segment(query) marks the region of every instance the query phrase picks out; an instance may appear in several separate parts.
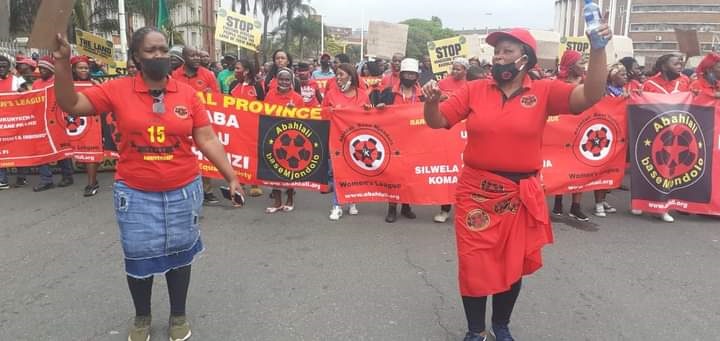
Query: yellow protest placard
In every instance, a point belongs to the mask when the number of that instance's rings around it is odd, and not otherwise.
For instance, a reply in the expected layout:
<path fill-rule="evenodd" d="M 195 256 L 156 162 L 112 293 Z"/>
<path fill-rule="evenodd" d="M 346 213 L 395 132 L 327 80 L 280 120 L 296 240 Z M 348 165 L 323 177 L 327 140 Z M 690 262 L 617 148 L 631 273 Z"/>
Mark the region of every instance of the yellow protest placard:
<path fill-rule="evenodd" d="M 89 56 L 96 60 L 100 61 L 109 66 L 113 66 L 114 62 L 113 58 L 114 46 L 112 42 L 101 37 L 85 31 L 80 30 L 76 30 L 76 46 L 79 54 Z"/>
<path fill-rule="evenodd" d="M 114 61 L 115 67 L 107 67 L 108 75 L 112 76 L 119 75 L 123 75 L 127 74 L 127 62 L 125 61 Z"/>
<path fill-rule="evenodd" d="M 444 78 L 452 71 L 452 63 L 454 59 L 460 57 L 467 58 L 468 48 L 466 38 L 462 36 L 455 37 L 438 40 L 427 43 L 428 51 L 431 60 L 433 72 L 438 80 Z"/>
<path fill-rule="evenodd" d="M 215 34 L 215 39 L 244 48 L 255 51 L 260 44 L 261 40 L 261 25 L 259 21 L 250 16 L 242 15 L 222 8 L 218 10 Z"/>
<path fill-rule="evenodd" d="M 562 58 L 562 56 L 566 50 L 570 49 L 582 53 L 585 59 L 589 58 L 590 50 L 590 44 L 588 38 L 585 36 L 578 37 L 561 37 L 560 42 L 558 54 L 558 60 Z"/>

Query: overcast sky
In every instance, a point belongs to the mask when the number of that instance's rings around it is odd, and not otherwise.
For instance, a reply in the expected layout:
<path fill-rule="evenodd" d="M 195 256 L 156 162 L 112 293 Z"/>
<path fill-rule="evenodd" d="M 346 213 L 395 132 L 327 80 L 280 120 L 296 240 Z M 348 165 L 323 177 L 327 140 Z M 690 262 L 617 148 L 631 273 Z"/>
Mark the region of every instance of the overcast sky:
<path fill-rule="evenodd" d="M 444 26 L 454 29 L 469 29 L 474 28 L 483 29 L 487 26 L 492 27 L 525 27 L 539 29 L 552 29 L 554 12 L 554 0 L 395 0 L 310 0 L 309 4 L 316 9 L 318 13 L 325 15 L 326 25 L 341 26 L 359 28 L 361 24 L 361 13 L 364 8 L 365 20 L 377 20 L 391 22 L 397 22 L 411 18 L 418 18 L 429 19 L 433 16 L 438 16 L 443 22 Z M 222 0 L 225 5 L 229 7 L 230 0 Z M 270 26 L 275 26 L 277 22 L 273 22 Z"/>

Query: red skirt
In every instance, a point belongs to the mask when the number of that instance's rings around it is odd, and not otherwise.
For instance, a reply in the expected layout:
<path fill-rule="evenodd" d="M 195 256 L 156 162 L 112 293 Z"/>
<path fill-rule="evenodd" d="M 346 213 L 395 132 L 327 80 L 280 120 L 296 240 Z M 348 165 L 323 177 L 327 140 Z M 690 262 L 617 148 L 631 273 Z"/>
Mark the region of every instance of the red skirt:
<path fill-rule="evenodd" d="M 531 177 L 516 183 L 509 179 L 490 172 L 470 168 L 466 166 L 463 170 L 456 193 L 456 213 L 455 224 L 459 264 L 459 285 L 461 295 L 475 297 L 486 296 L 506 291 L 524 275 L 530 274 L 542 267 L 541 249 L 545 245 L 553 242 L 553 235 L 544 194 L 538 177 Z"/>

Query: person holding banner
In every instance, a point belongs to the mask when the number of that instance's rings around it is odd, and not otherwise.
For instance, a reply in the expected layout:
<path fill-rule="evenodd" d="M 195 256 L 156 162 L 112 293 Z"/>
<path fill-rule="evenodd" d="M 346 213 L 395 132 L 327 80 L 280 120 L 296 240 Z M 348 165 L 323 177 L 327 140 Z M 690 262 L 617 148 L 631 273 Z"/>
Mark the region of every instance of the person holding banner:
<path fill-rule="evenodd" d="M 32 85 L 35 80 L 35 76 L 34 72 L 37 67 L 37 63 L 33 60 L 29 58 L 16 58 L 16 64 L 15 68 L 16 72 L 16 79 L 18 80 L 17 87 L 17 91 L 22 92 L 32 90 Z"/>
<path fill-rule="evenodd" d="M 559 63 L 557 79 L 573 85 L 583 84 L 586 73 L 586 64 L 581 53 L 574 50 L 565 50 Z M 582 211 L 580 205 L 582 197 L 582 193 L 571 193 L 572 201 L 571 208 L 568 214 L 571 217 L 583 222 L 590 220 Z M 559 216 L 563 215 L 563 195 L 556 195 L 553 208 L 552 213 Z"/>
<path fill-rule="evenodd" d="M 690 86 L 691 90 L 696 94 L 701 94 L 720 99 L 720 53 L 717 52 L 713 52 L 706 55 L 697 67 L 696 72 L 698 79 L 692 82 Z"/>
<path fill-rule="evenodd" d="M 374 103 L 375 106 L 381 109 L 386 105 L 399 105 L 417 103 L 425 101 L 425 97 L 418 83 L 419 77 L 419 64 L 418 60 L 411 58 L 405 58 L 399 63 L 398 72 L 398 81 L 394 86 L 386 85 L 391 83 L 382 82 L 386 86 L 379 96 L 370 95 L 372 100 L 379 100 L 379 103 Z M 397 219 L 397 203 L 388 203 L 388 212 L 385 218 L 386 223 L 394 223 Z M 403 203 L 400 211 L 401 215 L 409 219 L 416 219 L 416 215 L 409 204 Z M 395 58 L 400 54 L 396 54 L 393 58 L 393 71 L 395 68 Z"/>
<path fill-rule="evenodd" d="M 304 101 L 302 96 L 297 92 L 293 90 L 293 84 L 297 84 L 292 70 L 286 67 L 282 67 L 276 72 L 276 76 L 273 80 L 272 84 L 276 84 L 276 86 L 269 89 L 264 101 L 265 103 L 279 105 L 292 108 L 293 107 L 303 106 Z M 290 212 L 294 210 L 294 200 L 295 190 L 289 187 L 286 191 L 287 200 L 285 204 L 282 203 L 282 193 L 280 189 L 273 189 L 269 197 L 274 200 L 274 205 L 266 208 L 266 213 L 271 214 L 282 211 L 285 212 Z"/>
<path fill-rule="evenodd" d="M 231 96 L 244 99 L 251 101 L 263 101 L 265 98 L 265 94 L 264 89 L 256 77 L 255 67 L 247 59 L 241 58 L 235 63 L 234 72 L 234 80 L 229 86 Z M 248 195 L 254 197 L 262 196 L 263 192 L 261 188 L 256 185 L 252 185 Z"/>
<path fill-rule="evenodd" d="M 304 62 L 300 62 L 297 66 L 296 76 L 300 80 L 301 88 L 300 94 L 303 98 L 304 106 L 319 106 L 323 99 L 323 96 L 319 87 L 315 79 L 311 79 L 311 74 L 310 65 Z"/>
<path fill-rule="evenodd" d="M 655 64 L 652 72 L 653 76 L 647 79 L 643 84 L 642 90 L 647 92 L 668 94 L 689 91 L 689 85 L 690 81 L 688 77 L 682 74 L 683 66 L 683 62 L 680 55 L 675 54 L 667 54 L 658 58 Z"/>
<path fill-rule="evenodd" d="M 55 82 L 55 70 L 54 61 L 51 56 L 44 56 L 39 60 L 40 79 L 33 82 L 32 89 L 40 89 L 52 86 Z M 46 164 L 39 167 L 40 179 L 40 184 L 33 187 L 33 192 L 42 192 L 54 188 L 55 186 L 53 182 L 53 174 L 49 165 Z M 70 186 L 74 183 L 73 174 L 73 162 L 69 157 L 68 159 L 58 160 L 57 165 L 61 168 L 62 178 L 56 187 L 66 187 Z"/>
<path fill-rule="evenodd" d="M 11 61 L 7 56 L 0 54 L 0 92 L 13 92 L 18 91 L 21 81 L 19 77 L 16 77 L 10 72 L 12 65 Z M 22 187 L 28 184 L 26 177 L 27 169 L 22 167 L 17 169 L 17 175 L 15 187 Z M 0 190 L 10 189 L 10 186 L 7 171 L 5 168 L 0 168 Z"/>
<path fill-rule="evenodd" d="M 588 75 L 584 84 L 578 85 L 556 80 L 531 80 L 527 73 L 537 62 L 537 43 L 528 30 L 523 29 L 495 32 L 487 36 L 486 42 L 494 48 L 492 71 L 493 79 L 469 82 L 451 95 L 449 99 L 440 103 L 442 93 L 436 82 L 430 82 L 422 89 L 427 99 L 424 105 L 424 117 L 429 127 L 437 129 L 447 129 L 466 119 L 467 128 L 467 145 L 463 154 L 465 163 L 456 191 L 456 235 L 459 263 L 459 285 L 469 329 L 464 341 L 488 341 L 485 318 L 487 296 L 493 295 L 492 329 L 498 341 L 513 341 L 508 327 L 511 314 L 520 291 L 522 277 L 538 270 L 542 265 L 541 248 L 554 240 L 543 189 L 538 175 L 544 162 L 541 153 L 544 127 L 549 115 L 560 113 L 580 113 L 600 100 L 605 93 L 607 73 L 605 45 L 612 35 L 606 22 L 598 28 L 599 46 L 591 46 Z"/>
<path fill-rule="evenodd" d="M 72 68 L 73 79 L 76 84 L 88 84 L 95 85 L 100 84 L 90 79 L 91 77 L 89 63 L 89 58 L 86 56 L 75 56 L 70 59 L 70 63 Z M 93 162 L 89 163 L 86 163 L 86 170 L 88 179 L 88 183 L 84 189 L 84 196 L 88 197 L 96 195 L 100 188 L 97 179 L 97 174 L 100 164 L 99 162 Z M 83 162 L 80 160 L 76 160 L 76 162 Z"/>
<path fill-rule="evenodd" d="M 681 57 L 676 54 L 667 54 L 660 57 L 656 62 L 652 71 L 654 75 L 644 82 L 642 90 L 644 92 L 669 94 L 690 91 L 690 83 L 689 78 L 682 73 L 683 65 Z M 667 212 L 663 212 L 659 217 L 665 222 L 672 223 L 675 219 Z M 643 215 L 642 210 L 632 209 L 631 213 L 635 215 Z"/>
<path fill-rule="evenodd" d="M 197 156 L 191 151 L 194 145 L 217 167 L 229 184 L 231 193 L 242 193 L 242 189 L 219 141 L 212 128 L 205 108 L 194 89 L 169 76 L 170 68 L 169 50 L 164 34 L 155 28 L 145 27 L 135 31 L 131 39 L 129 51 L 140 72 L 137 76 L 119 78 L 88 89 L 81 93 L 75 93 L 69 60 L 71 47 L 61 34 L 57 35 L 58 49 L 53 52 L 56 62 L 57 77 L 55 91 L 58 105 L 66 112 L 74 114 L 113 112 L 122 138 L 118 143 L 119 160 L 114 185 L 114 205 L 123 247 L 128 284 L 135 308 L 135 318 L 128 335 L 128 341 L 145 341 L 150 339 L 151 313 L 151 297 L 154 274 L 165 274 L 168 286 L 170 313 L 168 333 L 171 341 L 187 340 L 192 335 L 185 308 L 190 280 L 191 265 L 196 255 L 204 249 L 198 226 L 202 205 L 202 187 Z"/>
<path fill-rule="evenodd" d="M 326 91 L 326 95 L 322 103 L 323 108 L 337 109 L 342 108 L 356 108 L 369 109 L 371 105 L 369 97 L 365 90 L 360 86 L 360 80 L 355 68 L 350 63 L 344 63 L 337 66 L 335 73 L 336 82 L 332 83 L 331 87 Z M 337 198 L 337 193 L 333 191 L 332 200 L 332 206 L 329 219 L 333 221 L 339 220 L 343 214 L 343 209 L 340 205 Z M 355 215 L 359 214 L 356 204 L 351 204 L 348 209 L 349 215 Z M 330 177 L 329 182 L 333 188 L 335 185 L 332 172 L 332 167 L 330 167 Z"/>

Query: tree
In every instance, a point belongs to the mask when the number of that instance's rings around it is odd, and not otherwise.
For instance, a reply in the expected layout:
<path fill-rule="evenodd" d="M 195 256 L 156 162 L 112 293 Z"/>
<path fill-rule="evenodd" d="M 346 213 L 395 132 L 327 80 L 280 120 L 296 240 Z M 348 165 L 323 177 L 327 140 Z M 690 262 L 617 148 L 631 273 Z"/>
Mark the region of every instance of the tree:
<path fill-rule="evenodd" d="M 263 25 L 262 46 L 263 52 L 263 62 L 267 61 L 268 47 L 270 46 L 270 42 L 268 40 L 268 26 L 270 18 L 273 15 L 284 10 L 286 1 L 282 0 L 256 0 L 255 5 L 257 7 L 257 1 L 261 1 L 261 11 L 263 15 L 264 19 Z"/>
<path fill-rule="evenodd" d="M 431 20 L 419 19 L 415 18 L 406 20 L 400 23 L 409 25 L 408 32 L 408 39 L 406 51 L 406 56 L 419 59 L 423 56 L 427 54 L 427 42 L 452 37 L 458 35 L 450 29 L 442 27 L 442 21 L 437 17 L 432 17 Z"/>
<path fill-rule="evenodd" d="M 10 3 L 10 31 L 12 35 L 29 35 L 36 14 L 40 4 L 41 0 L 12 0 Z"/>
<path fill-rule="evenodd" d="M 315 9 L 308 4 L 304 4 L 304 0 L 285 0 L 285 7 L 286 13 L 285 18 L 289 19 L 287 20 L 285 27 L 285 38 L 284 49 L 288 49 L 290 41 L 292 40 L 292 26 L 287 25 L 294 18 L 296 13 L 303 15 L 315 14 Z"/>

